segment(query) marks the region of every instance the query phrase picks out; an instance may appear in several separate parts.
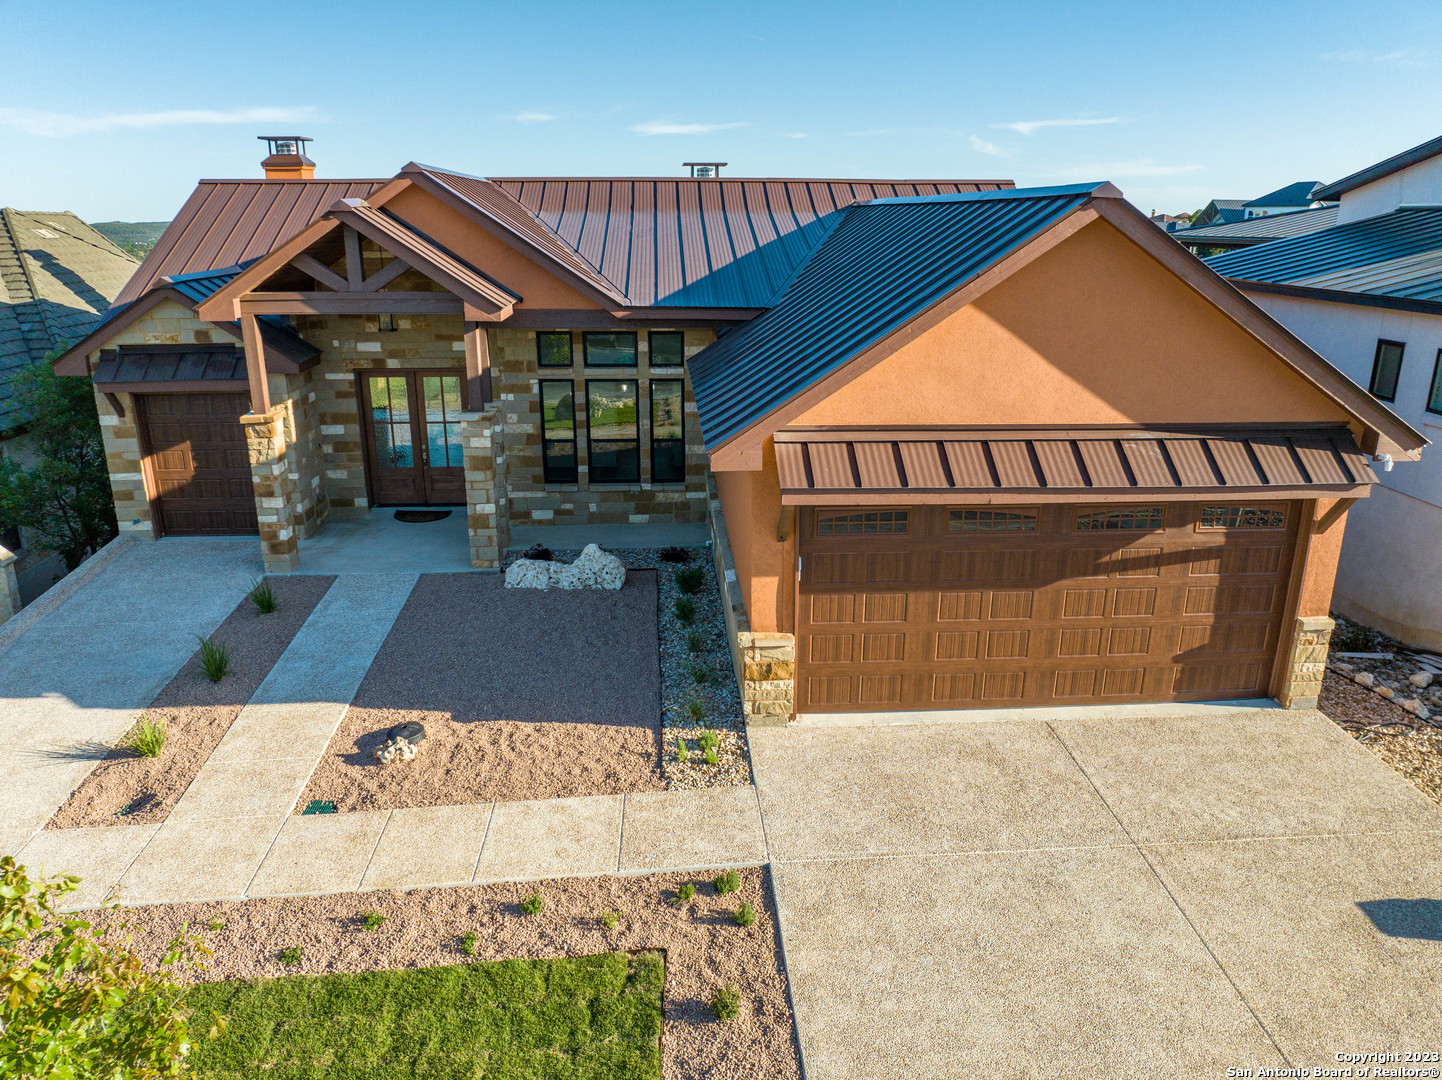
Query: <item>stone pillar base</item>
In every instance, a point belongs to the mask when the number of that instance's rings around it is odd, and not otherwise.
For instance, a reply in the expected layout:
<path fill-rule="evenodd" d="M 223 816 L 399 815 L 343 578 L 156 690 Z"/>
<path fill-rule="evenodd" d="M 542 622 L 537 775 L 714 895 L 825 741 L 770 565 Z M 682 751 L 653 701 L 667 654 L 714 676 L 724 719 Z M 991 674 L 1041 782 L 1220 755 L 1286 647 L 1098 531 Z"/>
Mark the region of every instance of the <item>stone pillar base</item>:
<path fill-rule="evenodd" d="M 744 716 L 749 724 L 784 724 L 793 716 L 795 709 L 795 671 L 796 647 L 794 635 L 781 633 L 756 633 L 746 632 L 737 634 L 737 644 L 742 657 L 742 675 L 740 687 Z"/>
<path fill-rule="evenodd" d="M 1278 700 L 1285 708 L 1302 710 L 1316 708 L 1325 669 L 1331 633 L 1335 625 L 1334 620 L 1326 616 L 1307 616 L 1296 619 L 1294 640 L 1287 661 L 1282 692 Z"/>
<path fill-rule="evenodd" d="M 296 485 L 288 473 L 285 418 L 287 406 L 283 403 L 262 414 L 246 414 L 239 419 L 245 430 L 256 505 L 264 568 L 266 572 L 291 572 L 299 567 L 298 543 L 294 517 Z"/>
<path fill-rule="evenodd" d="M 499 570 L 503 567 L 505 550 L 510 540 L 504 469 L 504 445 L 497 412 L 493 407 L 479 412 L 458 415 L 464 450 L 464 466 L 471 565 L 476 569 Z"/>

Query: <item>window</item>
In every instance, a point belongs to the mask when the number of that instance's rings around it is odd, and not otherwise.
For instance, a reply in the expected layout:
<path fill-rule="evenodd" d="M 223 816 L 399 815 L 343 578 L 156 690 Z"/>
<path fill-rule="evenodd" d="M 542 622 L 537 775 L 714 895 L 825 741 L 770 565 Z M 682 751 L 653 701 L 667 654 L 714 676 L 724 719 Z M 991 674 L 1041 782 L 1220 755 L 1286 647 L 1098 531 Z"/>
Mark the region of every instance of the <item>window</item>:
<path fill-rule="evenodd" d="M 570 367 L 573 363 L 573 349 L 572 336 L 569 331 L 543 331 L 536 334 L 537 352 L 537 362 L 539 367 Z"/>
<path fill-rule="evenodd" d="M 649 364 L 654 367 L 681 366 L 684 362 L 684 333 L 679 331 L 654 331 L 649 334 Z"/>
<path fill-rule="evenodd" d="M 948 532 L 1000 532 L 1035 531 L 1037 524 L 1037 512 L 1031 509 L 1012 511 L 981 509 L 950 510 L 948 525 Z"/>
<path fill-rule="evenodd" d="M 372 413 L 372 430 L 375 438 L 377 463 L 383 468 L 412 468 L 415 464 L 415 455 L 412 443 L 412 421 L 408 379 L 403 376 L 367 376 L 369 401 Z"/>
<path fill-rule="evenodd" d="M 1286 522 L 1285 511 L 1277 508 L 1240 505 L 1203 506 L 1199 528 L 1284 528 Z"/>
<path fill-rule="evenodd" d="M 1077 512 L 1076 531 L 1152 530 L 1162 528 L 1164 508 L 1160 506 L 1137 506 L 1112 509 L 1102 509 Z"/>
<path fill-rule="evenodd" d="M 582 334 L 584 362 L 587 366 L 635 366 L 637 362 L 638 334 L 634 332 L 588 332 Z"/>
<path fill-rule="evenodd" d="M 1405 343 L 1378 339 L 1369 391 L 1380 400 L 1390 402 L 1395 401 Z"/>
<path fill-rule="evenodd" d="M 879 511 L 845 514 L 822 514 L 817 517 L 816 535 L 903 534 L 908 533 L 908 510 L 894 511 Z"/>
<path fill-rule="evenodd" d="M 543 420 L 543 457 L 544 479 L 546 483 L 576 483 L 578 478 L 575 430 L 574 390 L 572 381 L 547 380 L 540 383 Z"/>
<path fill-rule="evenodd" d="M 637 397 L 637 384 L 634 380 L 622 381 L 587 381 L 589 477 L 592 483 L 634 482 L 639 480 L 639 451 Z"/>
<path fill-rule="evenodd" d="M 650 384 L 651 408 L 652 478 L 655 483 L 685 482 L 684 414 L 684 382 L 680 380 L 653 380 Z"/>
<path fill-rule="evenodd" d="M 1442 414 L 1442 349 L 1439 349 L 1434 365 L 1434 369 L 1426 405 L 1427 412 Z"/>

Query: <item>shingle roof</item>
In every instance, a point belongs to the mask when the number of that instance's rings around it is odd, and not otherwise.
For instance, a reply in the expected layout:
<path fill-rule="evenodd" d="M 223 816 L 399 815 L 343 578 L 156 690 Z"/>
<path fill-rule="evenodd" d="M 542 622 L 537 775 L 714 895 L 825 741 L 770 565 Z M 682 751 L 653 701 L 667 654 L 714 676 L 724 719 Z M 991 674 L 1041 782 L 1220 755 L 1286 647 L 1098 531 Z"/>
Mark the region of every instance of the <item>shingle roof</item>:
<path fill-rule="evenodd" d="M 1342 179 L 1322 187 L 1314 193 L 1314 198 L 1336 199 L 1346 193 L 1442 153 L 1442 137 L 1438 137 L 1365 168 Z"/>
<path fill-rule="evenodd" d="M 1074 186 L 870 201 L 847 209 L 768 312 L 728 332 L 688 362 L 704 440 L 712 449 L 771 412 L 949 294 L 1088 200 L 1099 185 Z"/>
<path fill-rule="evenodd" d="M 1245 244 L 1261 243 L 1280 238 L 1300 235 L 1335 226 L 1339 207 L 1335 205 L 1252 218 L 1225 224 L 1179 230 L 1172 235 L 1183 244 L 1200 244 L 1209 241 L 1226 242 L 1230 241 Z"/>
<path fill-rule="evenodd" d="M 1250 200 L 1243 205 L 1247 207 L 1274 207 L 1283 206 L 1308 207 L 1315 199 L 1314 191 L 1322 185 L 1317 181 L 1303 181 L 1292 183 L 1260 197 Z"/>
<path fill-rule="evenodd" d="M 1430 301 L 1442 300 L 1442 209 L 1400 209 L 1394 212 L 1291 238 L 1219 255 L 1204 260 L 1213 269 L 1227 278 Z"/>
<path fill-rule="evenodd" d="M 0 431 L 20 421 L 10 402 L 11 383 L 25 365 L 42 360 L 61 342 L 74 342 L 87 335 L 137 268 L 136 261 L 70 212 L 30 212 L 4 208 L 0 210 Z"/>

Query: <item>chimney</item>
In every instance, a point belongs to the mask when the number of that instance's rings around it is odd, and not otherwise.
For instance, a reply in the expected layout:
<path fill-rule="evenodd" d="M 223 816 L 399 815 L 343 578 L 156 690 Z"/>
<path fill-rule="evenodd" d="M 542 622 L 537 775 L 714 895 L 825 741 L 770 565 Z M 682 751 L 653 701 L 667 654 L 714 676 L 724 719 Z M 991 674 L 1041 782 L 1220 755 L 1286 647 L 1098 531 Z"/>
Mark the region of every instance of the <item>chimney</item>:
<path fill-rule="evenodd" d="M 261 141 L 267 141 L 269 154 L 261 163 L 267 179 L 310 179 L 314 177 L 315 162 L 304 154 L 306 143 L 312 141 L 309 137 L 293 136 L 260 136 Z"/>
<path fill-rule="evenodd" d="M 721 169 L 728 164 L 724 162 L 683 162 L 683 167 L 690 167 L 690 176 L 694 178 L 719 178 Z"/>

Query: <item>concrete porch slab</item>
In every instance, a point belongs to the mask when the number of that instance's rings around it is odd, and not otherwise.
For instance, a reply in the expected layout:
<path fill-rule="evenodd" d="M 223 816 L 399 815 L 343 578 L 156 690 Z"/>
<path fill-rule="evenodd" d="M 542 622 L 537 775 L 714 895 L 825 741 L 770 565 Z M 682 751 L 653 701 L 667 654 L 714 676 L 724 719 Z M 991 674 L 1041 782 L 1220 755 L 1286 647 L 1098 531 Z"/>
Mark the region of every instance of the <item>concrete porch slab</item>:
<path fill-rule="evenodd" d="M 620 847 L 624 795 L 610 795 L 496 803 L 475 873 L 476 883 L 512 880 L 533 880 L 551 877 L 599 875 L 616 872 Z"/>
<path fill-rule="evenodd" d="M 377 508 L 352 517 L 333 514 L 313 537 L 299 541 L 299 574 L 364 574 L 457 572 L 471 570 L 466 507 L 425 508 L 451 510 L 450 517 L 435 522 L 409 523 L 395 520 L 395 507 Z"/>
<path fill-rule="evenodd" d="M 81 878 L 80 887 L 66 898 L 63 910 L 78 910 L 100 906 L 107 896 L 159 829 L 159 825 L 115 826 L 40 831 L 24 847 L 16 858 L 33 878 L 72 874 Z"/>
<path fill-rule="evenodd" d="M 253 897 L 320 894 L 358 889 L 391 811 L 375 811 L 361 813 L 294 816 L 288 818 L 246 892 Z"/>
<path fill-rule="evenodd" d="M 233 818 L 178 822 L 171 815 L 120 880 L 120 901 L 127 906 L 184 901 L 241 899 L 279 831 L 277 818 Z"/>
<path fill-rule="evenodd" d="M 765 863 L 767 850 L 756 790 L 749 786 L 735 787 L 634 793 L 625 795 L 619 871 L 642 870 L 654 867 L 702 870 L 711 868 Z"/>
<path fill-rule="evenodd" d="M 399 809 L 392 811 L 361 883 L 363 889 L 403 889 L 427 886 L 469 883 L 473 878 L 492 814 L 492 804 L 483 804 Z"/>

